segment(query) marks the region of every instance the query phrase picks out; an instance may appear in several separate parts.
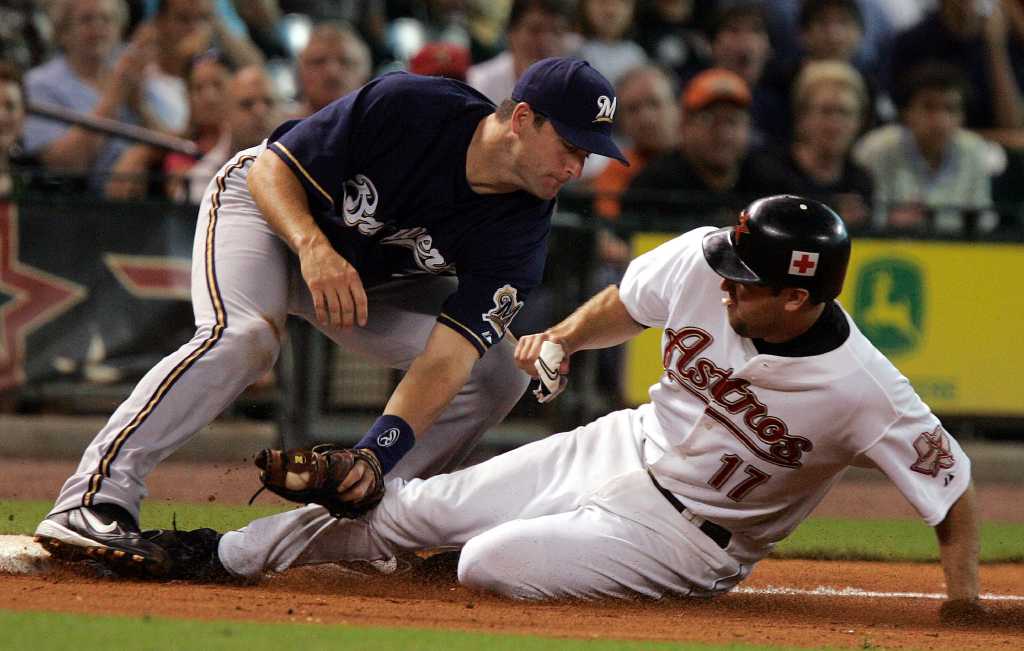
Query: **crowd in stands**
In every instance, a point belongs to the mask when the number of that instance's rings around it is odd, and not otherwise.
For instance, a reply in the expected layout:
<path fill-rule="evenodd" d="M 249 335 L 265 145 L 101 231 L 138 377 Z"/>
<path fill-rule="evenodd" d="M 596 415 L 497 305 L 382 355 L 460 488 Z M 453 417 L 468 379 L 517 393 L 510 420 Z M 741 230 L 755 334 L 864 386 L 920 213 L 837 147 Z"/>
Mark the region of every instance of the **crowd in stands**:
<path fill-rule="evenodd" d="M 0 0 L 0 85 L 0 192 L 17 191 L 19 184 L 55 184 L 115 200 L 157 197 L 196 203 L 216 170 L 237 150 L 258 143 L 282 120 L 307 116 L 378 75 L 400 69 L 461 79 L 497 103 L 510 96 L 517 78 L 534 60 L 573 54 L 587 60 L 618 87 L 617 126 L 630 167 L 592 155 L 573 189 L 604 224 L 599 244 L 602 259 L 613 267 L 625 264 L 629 251 L 614 229 L 632 215 L 680 218 L 680 228 L 695 223 L 725 223 L 754 195 L 794 192 L 825 199 L 839 211 L 853 230 L 884 229 L 961 236 L 1019 226 L 1022 185 L 1007 175 L 1019 174 L 1024 146 L 1024 2 L 1016 0 L 259 0 Z M 186 138 L 197 145 L 198 155 L 174 153 L 26 113 L 32 103 L 53 105 Z M 10 170 L 44 171 L 25 177 Z"/>

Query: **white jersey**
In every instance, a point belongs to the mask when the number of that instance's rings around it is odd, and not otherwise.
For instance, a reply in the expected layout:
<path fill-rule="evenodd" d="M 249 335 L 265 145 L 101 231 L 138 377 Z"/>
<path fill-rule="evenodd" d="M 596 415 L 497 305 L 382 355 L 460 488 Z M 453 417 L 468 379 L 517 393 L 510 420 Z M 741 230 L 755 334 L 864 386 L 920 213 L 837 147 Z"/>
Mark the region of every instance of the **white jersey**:
<path fill-rule="evenodd" d="M 797 527 L 850 465 L 874 465 L 889 477 L 929 525 L 937 525 L 970 482 L 970 461 L 898 370 L 861 333 L 846 312 L 851 334 L 840 347 L 818 356 L 792 357 L 759 354 L 751 340 L 738 335 L 729 324 L 719 277 L 703 257 L 702 238 L 713 228 L 703 227 L 684 234 L 633 261 L 620 285 L 620 298 L 633 318 L 643 325 L 662 328 L 662 376 L 650 391 L 651 403 L 641 407 L 646 444 L 645 459 L 656 478 L 696 514 L 730 529 L 734 535 L 733 553 L 745 561 L 757 560 Z"/>

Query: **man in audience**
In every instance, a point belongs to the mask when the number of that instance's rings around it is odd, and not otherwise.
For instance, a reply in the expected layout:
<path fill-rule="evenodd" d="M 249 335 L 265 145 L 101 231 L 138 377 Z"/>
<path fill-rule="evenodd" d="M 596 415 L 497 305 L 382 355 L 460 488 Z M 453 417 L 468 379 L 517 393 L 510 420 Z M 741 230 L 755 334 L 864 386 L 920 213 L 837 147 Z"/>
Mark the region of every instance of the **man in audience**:
<path fill-rule="evenodd" d="M 713 68 L 696 75 L 684 90 L 681 141 L 679 149 L 652 162 L 633 180 L 623 200 L 623 212 L 671 218 L 681 225 L 725 223 L 734 218 L 735 212 L 754 197 L 792 191 L 792 180 L 782 172 L 780 162 L 750 149 L 751 129 L 750 113 L 751 93 L 745 81 L 734 72 Z"/>
<path fill-rule="evenodd" d="M 362 86 L 371 78 L 371 51 L 361 37 L 348 25 L 338 22 L 328 22 L 315 26 L 306 46 L 298 57 L 297 66 L 297 75 L 301 101 L 290 113 L 296 118 L 311 115 L 336 99 Z"/>
<path fill-rule="evenodd" d="M 630 163 L 628 167 L 617 161 L 608 164 L 594 182 L 594 213 L 603 219 L 613 221 L 618 219 L 621 211 L 620 196 L 628 187 L 632 179 L 644 169 L 649 161 L 661 155 L 669 153 L 677 147 L 682 113 L 675 79 L 662 67 L 645 64 L 626 72 L 617 84 L 618 102 L 618 130 L 631 144 L 623 151 Z"/>
<path fill-rule="evenodd" d="M 640 3 L 637 9 L 636 28 L 636 40 L 646 51 L 651 61 L 671 69 L 681 83 L 685 83 L 696 74 L 709 66 L 710 48 L 697 20 L 699 8 L 694 0 L 654 0 L 650 2 Z"/>
<path fill-rule="evenodd" d="M 960 234 L 975 228 L 984 231 L 994 229 L 997 219 L 991 211 L 991 149 L 998 146 L 963 128 L 966 100 L 969 95 L 969 85 L 958 67 L 941 63 L 926 63 L 911 71 L 902 83 L 906 90 L 897 95 L 901 123 L 881 127 L 867 134 L 855 148 L 855 158 L 873 174 L 875 189 L 875 225 L 880 228 Z"/>
<path fill-rule="evenodd" d="M 896 117 L 886 94 L 879 94 L 877 64 L 858 59 L 865 33 L 865 19 L 856 0 L 804 0 L 799 13 L 799 41 L 802 51 L 802 57 L 791 65 L 791 69 L 785 77 L 788 89 L 792 91 L 792 85 L 804 64 L 817 61 L 837 61 L 853 66 L 860 75 L 867 94 L 866 126 L 873 126 L 876 117 L 885 122 Z"/>
<path fill-rule="evenodd" d="M 279 121 L 278 106 L 279 102 L 270 78 L 262 66 L 252 65 L 241 69 L 234 74 L 228 85 L 226 137 L 221 139 L 216 146 L 204 155 L 185 175 L 189 202 L 198 205 L 207 186 L 222 166 L 238 151 L 257 145 L 268 136 Z"/>
<path fill-rule="evenodd" d="M 147 30 L 138 30 L 131 41 L 118 55 L 121 44 L 121 34 L 127 18 L 127 10 L 122 0 L 62 0 L 53 6 L 56 37 L 62 52 L 48 62 L 29 71 L 26 77 L 27 99 L 104 118 L 152 127 L 156 125 L 148 115 L 144 103 L 145 69 L 154 56 L 152 33 Z M 98 132 L 39 117 L 30 117 L 25 124 L 24 142 L 26 151 L 36 157 L 52 173 L 80 176 L 87 175 L 89 190 L 100 193 L 110 171 L 129 146 L 126 141 L 108 137 Z"/>
<path fill-rule="evenodd" d="M 860 43 L 852 63 L 861 71 L 877 69 L 886 58 L 889 46 L 899 26 L 915 20 L 914 15 L 920 12 L 919 8 L 925 2 L 894 2 L 890 0 L 843 0 L 838 4 L 852 4 L 856 12 L 860 35 Z M 773 0 L 764 3 L 769 15 L 769 28 L 776 55 L 787 61 L 798 56 L 802 47 L 806 50 L 806 44 L 801 42 L 799 33 L 804 30 L 803 13 L 809 5 L 830 4 L 811 0 Z"/>
<path fill-rule="evenodd" d="M 1024 142 L 1024 104 L 1021 97 L 1021 88 L 1014 74 L 1014 67 L 1024 67 L 1024 57 L 1020 57 L 1022 47 L 1011 47 L 1011 36 L 1001 0 L 980 1 L 970 0 L 941 0 L 937 9 L 928 15 L 917 25 L 898 35 L 894 41 L 888 80 L 890 91 L 894 96 L 905 86 L 910 71 L 926 61 L 940 61 L 960 68 L 973 90 L 972 94 L 963 99 L 964 125 L 968 128 L 981 131 L 983 135 L 1007 144 L 1021 146 Z"/>
<path fill-rule="evenodd" d="M 768 64 L 772 56 L 772 47 L 768 34 L 766 13 L 762 3 L 752 0 L 739 0 L 729 3 L 723 3 L 714 15 L 710 37 L 712 66 L 733 71 L 744 80 L 750 89 L 751 99 L 749 110 L 755 142 L 760 143 L 783 137 L 787 131 L 787 98 L 769 80 L 766 74 Z"/>
<path fill-rule="evenodd" d="M 546 58 L 566 55 L 567 49 L 566 39 L 572 18 L 564 2 L 560 0 L 513 0 L 506 33 L 507 49 L 496 57 L 470 67 L 467 73 L 467 83 L 496 103 L 510 97 L 516 81 L 525 69 L 537 61 Z"/>

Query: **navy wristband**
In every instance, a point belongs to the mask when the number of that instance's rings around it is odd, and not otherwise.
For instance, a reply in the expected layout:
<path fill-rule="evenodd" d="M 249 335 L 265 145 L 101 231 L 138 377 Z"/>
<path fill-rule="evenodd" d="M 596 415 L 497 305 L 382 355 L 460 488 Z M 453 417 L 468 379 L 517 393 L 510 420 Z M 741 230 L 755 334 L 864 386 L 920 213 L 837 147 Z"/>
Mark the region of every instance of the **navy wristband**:
<path fill-rule="evenodd" d="M 410 425 L 400 417 L 389 415 L 383 415 L 376 420 L 369 430 L 354 447 L 369 449 L 374 452 L 381 464 L 383 474 L 386 475 L 415 444 L 415 435 Z"/>

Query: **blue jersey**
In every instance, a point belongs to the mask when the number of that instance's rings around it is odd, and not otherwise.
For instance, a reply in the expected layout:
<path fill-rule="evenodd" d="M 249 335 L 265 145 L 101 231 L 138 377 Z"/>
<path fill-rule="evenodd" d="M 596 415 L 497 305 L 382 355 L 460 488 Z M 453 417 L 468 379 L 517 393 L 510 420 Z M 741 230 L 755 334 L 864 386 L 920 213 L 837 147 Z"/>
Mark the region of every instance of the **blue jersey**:
<path fill-rule="evenodd" d="M 422 274 L 456 274 L 459 289 L 446 300 L 439 320 L 467 338 L 482 354 L 501 339 L 530 291 L 541 280 L 554 201 L 545 201 L 523 191 L 484 195 L 473 192 L 466 178 L 467 149 L 479 122 L 494 111 L 493 103 L 460 81 L 398 73 L 383 75 L 305 119 L 282 124 L 269 138 L 269 148 L 282 158 L 302 182 L 315 219 L 336 250 L 358 270 L 366 287 L 392 279 Z"/>

